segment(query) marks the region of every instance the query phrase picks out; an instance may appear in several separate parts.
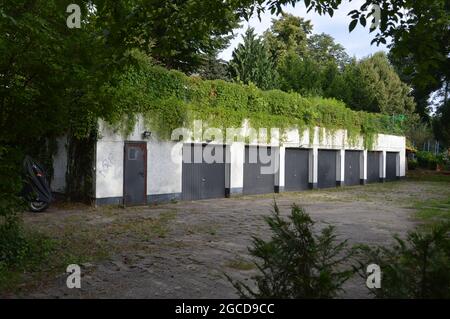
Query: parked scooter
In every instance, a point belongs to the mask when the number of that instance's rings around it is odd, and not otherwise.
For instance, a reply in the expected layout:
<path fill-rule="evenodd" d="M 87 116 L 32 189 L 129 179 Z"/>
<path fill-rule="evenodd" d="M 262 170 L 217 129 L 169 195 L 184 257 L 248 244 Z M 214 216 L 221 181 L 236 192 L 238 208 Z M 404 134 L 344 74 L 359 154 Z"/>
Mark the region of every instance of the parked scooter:
<path fill-rule="evenodd" d="M 52 200 L 52 194 L 50 186 L 47 179 L 45 172 L 41 166 L 34 160 L 30 156 L 26 156 L 23 163 L 24 174 L 25 184 L 23 189 L 22 194 L 28 203 L 29 209 L 33 212 L 41 212 L 48 208 Z"/>

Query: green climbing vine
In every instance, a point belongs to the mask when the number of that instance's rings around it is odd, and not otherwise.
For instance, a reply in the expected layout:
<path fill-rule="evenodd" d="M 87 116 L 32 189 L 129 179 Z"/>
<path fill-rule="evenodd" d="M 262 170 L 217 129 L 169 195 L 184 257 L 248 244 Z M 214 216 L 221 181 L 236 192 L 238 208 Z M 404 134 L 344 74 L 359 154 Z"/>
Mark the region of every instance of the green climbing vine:
<path fill-rule="evenodd" d="M 346 107 L 344 103 L 336 100 L 317 97 L 306 98 L 296 93 L 288 93 L 278 90 L 262 91 L 252 84 L 246 85 L 219 80 L 207 81 L 194 76 L 189 77 L 181 72 L 166 69 L 152 64 L 142 53 L 135 51 L 132 55 L 137 62 L 118 75 L 110 85 L 104 88 L 105 120 L 111 124 L 121 126 L 125 132 L 132 130 L 138 114 L 143 114 L 146 121 L 162 138 L 168 139 L 173 129 L 183 126 L 189 126 L 192 121 L 196 119 L 205 121 L 209 126 L 221 128 L 240 127 L 246 118 L 254 129 L 277 127 L 283 133 L 290 128 L 298 128 L 299 132 L 308 129 L 313 132 L 314 127 L 324 128 L 328 134 L 333 134 L 339 129 L 346 129 L 349 142 L 356 143 L 361 135 L 364 140 L 364 145 L 369 149 L 373 146 L 375 134 L 380 133 L 399 135 L 403 134 L 402 122 L 392 120 L 389 116 L 380 114 L 354 111 Z M 323 133 L 320 129 L 319 137 L 323 139 Z"/>

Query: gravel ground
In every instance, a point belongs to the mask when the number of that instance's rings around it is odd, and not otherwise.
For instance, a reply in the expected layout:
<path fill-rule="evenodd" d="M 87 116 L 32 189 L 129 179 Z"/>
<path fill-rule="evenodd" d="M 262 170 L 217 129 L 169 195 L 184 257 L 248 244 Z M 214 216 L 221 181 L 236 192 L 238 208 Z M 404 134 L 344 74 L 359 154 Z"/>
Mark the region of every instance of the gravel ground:
<path fill-rule="evenodd" d="M 256 272 L 247 249 L 251 242 L 251 235 L 267 238 L 271 235 L 262 218 L 270 214 L 272 204 L 275 197 L 283 215 L 287 215 L 293 202 L 303 206 L 319 227 L 328 223 L 334 225 L 340 237 L 349 239 L 349 243 L 386 244 L 390 242 L 393 234 L 403 235 L 416 225 L 412 204 L 417 201 L 450 196 L 449 190 L 438 183 L 406 181 L 338 189 L 256 196 L 174 203 L 150 207 L 117 208 L 113 207 L 92 208 L 83 206 L 56 206 L 41 214 L 25 214 L 26 225 L 46 232 L 57 238 L 63 238 L 71 243 L 68 247 L 93 258 L 82 264 L 82 289 L 67 289 L 64 269 L 50 276 L 33 288 L 12 297 L 51 298 L 232 298 L 237 297 L 235 290 L 225 278 L 224 273 L 236 279 L 247 280 Z M 362 278 L 355 277 L 347 283 L 342 298 L 369 298 Z"/>

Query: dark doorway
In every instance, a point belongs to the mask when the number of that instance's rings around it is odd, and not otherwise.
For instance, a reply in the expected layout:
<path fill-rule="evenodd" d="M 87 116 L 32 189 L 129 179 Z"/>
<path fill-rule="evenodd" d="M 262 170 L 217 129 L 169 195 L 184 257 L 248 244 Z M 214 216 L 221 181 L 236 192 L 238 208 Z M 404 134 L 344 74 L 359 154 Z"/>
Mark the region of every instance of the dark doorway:
<path fill-rule="evenodd" d="M 287 148 L 285 152 L 285 190 L 290 191 L 306 190 L 309 189 L 309 150 L 305 149 Z"/>
<path fill-rule="evenodd" d="M 336 161 L 337 151 L 331 150 L 318 150 L 318 188 L 329 188 L 336 187 Z"/>
<path fill-rule="evenodd" d="M 267 156 L 269 156 L 272 164 L 275 159 L 273 149 L 269 147 L 246 146 L 245 151 L 244 173 L 243 184 L 243 193 L 248 195 L 253 194 L 257 194 L 274 193 L 274 172 L 267 174 L 267 172 L 262 173 L 262 167 L 266 170 L 270 163 L 265 163 L 265 158 L 263 161 L 260 155 L 260 151 Z"/>
<path fill-rule="evenodd" d="M 144 142 L 125 142 L 124 153 L 124 205 L 130 206 L 133 205 L 145 205 L 147 201 L 146 191 L 147 171 L 147 144 Z"/>
<path fill-rule="evenodd" d="M 350 186 L 359 185 L 360 183 L 360 156 L 361 152 L 359 151 L 345 151 L 345 178 L 344 183 L 346 186 Z"/>
<path fill-rule="evenodd" d="M 225 181 L 226 165 L 225 161 L 226 157 L 225 153 L 226 149 L 225 146 L 210 145 L 209 149 L 205 149 L 207 145 L 197 144 L 184 144 L 183 149 L 182 180 L 182 198 L 185 200 L 194 200 L 214 198 L 221 198 L 225 197 Z M 213 161 L 207 160 L 203 155 L 207 153 L 219 160 Z"/>
<path fill-rule="evenodd" d="M 369 151 L 367 155 L 367 182 L 370 183 L 375 183 L 380 181 L 380 160 L 381 152 L 375 151 Z"/>
<path fill-rule="evenodd" d="M 387 152 L 386 155 L 386 180 L 388 181 L 392 181 L 397 179 L 397 172 L 396 174 L 397 168 L 397 154 L 399 153 L 391 152 Z"/>

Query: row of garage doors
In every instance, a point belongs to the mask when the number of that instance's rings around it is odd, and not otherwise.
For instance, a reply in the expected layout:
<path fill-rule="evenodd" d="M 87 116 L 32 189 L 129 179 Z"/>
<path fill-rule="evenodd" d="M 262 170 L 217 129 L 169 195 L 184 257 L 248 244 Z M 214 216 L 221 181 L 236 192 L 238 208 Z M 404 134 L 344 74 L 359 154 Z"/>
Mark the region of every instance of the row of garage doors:
<path fill-rule="evenodd" d="M 205 146 L 194 144 L 186 144 L 183 149 L 183 154 L 190 154 L 191 158 L 187 161 L 183 157 L 182 178 L 182 197 L 186 200 L 192 200 L 224 197 L 226 193 L 225 185 L 226 175 L 229 170 L 229 164 L 225 163 L 225 150 L 223 150 L 223 162 L 210 164 L 204 161 L 200 163 L 194 163 L 194 148 L 204 148 Z M 243 188 L 242 193 L 246 195 L 255 194 L 273 193 L 275 189 L 274 183 L 275 179 L 274 173 L 262 172 L 261 167 L 267 167 L 267 157 L 275 158 L 275 151 L 269 147 L 246 147 L 245 149 L 245 156 L 243 178 Z M 285 154 L 285 190 L 290 191 L 306 190 L 310 188 L 309 179 L 309 149 L 287 148 Z M 331 150 L 318 150 L 318 188 L 336 187 L 337 151 Z M 360 184 L 360 151 L 345 151 L 345 185 L 349 186 Z M 367 163 L 367 182 L 379 182 L 379 152 L 368 152 Z M 396 177 L 397 153 L 386 152 L 386 180 L 394 180 Z M 264 157 L 253 155 L 262 153 Z"/>

